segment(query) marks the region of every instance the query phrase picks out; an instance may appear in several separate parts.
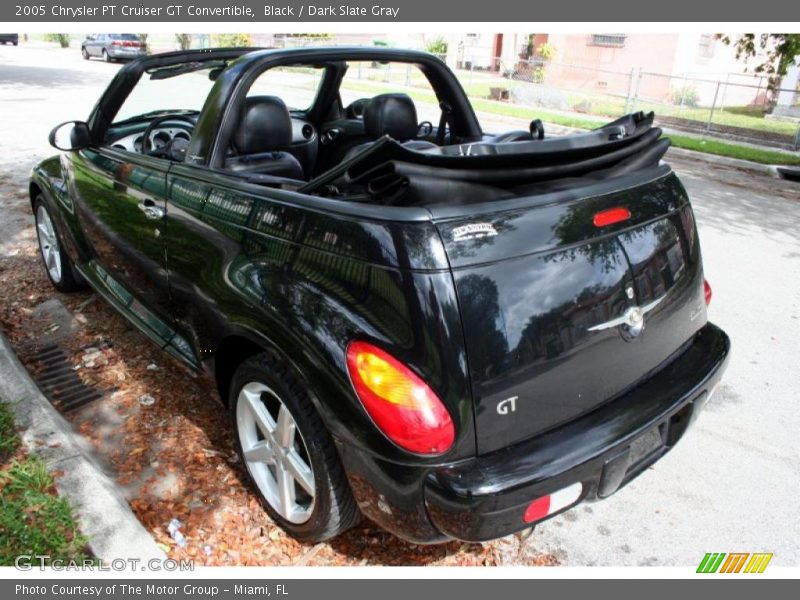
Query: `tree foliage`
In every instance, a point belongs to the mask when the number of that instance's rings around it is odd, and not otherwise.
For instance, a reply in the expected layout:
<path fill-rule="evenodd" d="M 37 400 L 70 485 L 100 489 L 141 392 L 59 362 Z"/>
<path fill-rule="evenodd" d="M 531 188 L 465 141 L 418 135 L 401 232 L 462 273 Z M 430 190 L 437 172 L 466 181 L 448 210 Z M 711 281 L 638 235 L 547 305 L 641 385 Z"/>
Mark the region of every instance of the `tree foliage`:
<path fill-rule="evenodd" d="M 758 34 L 751 33 L 733 37 L 722 34 L 717 35 L 725 44 L 734 46 L 737 59 L 749 60 L 758 57 L 763 57 L 760 63 L 754 68 L 754 72 L 769 75 L 770 87 L 776 87 L 791 65 L 800 57 L 800 34 L 779 33 L 767 34 Z"/>
<path fill-rule="evenodd" d="M 179 33 L 174 35 L 177 41 L 181 50 L 187 50 L 191 48 L 192 35 L 185 33 Z"/>
<path fill-rule="evenodd" d="M 68 48 L 70 44 L 70 35 L 63 33 L 46 33 L 45 36 L 45 40 L 51 42 L 55 42 L 59 44 L 61 48 Z"/>

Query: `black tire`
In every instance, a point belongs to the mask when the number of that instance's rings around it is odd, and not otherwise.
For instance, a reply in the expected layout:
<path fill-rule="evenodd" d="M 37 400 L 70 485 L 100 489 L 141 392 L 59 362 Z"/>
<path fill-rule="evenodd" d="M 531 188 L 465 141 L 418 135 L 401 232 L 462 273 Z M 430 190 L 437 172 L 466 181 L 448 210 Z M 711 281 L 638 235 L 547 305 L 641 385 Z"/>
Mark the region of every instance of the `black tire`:
<path fill-rule="evenodd" d="M 253 487 L 268 515 L 291 536 L 302 542 L 315 543 L 333 538 L 360 522 L 361 514 L 354 500 L 336 449 L 330 434 L 312 405 L 306 385 L 300 381 L 270 353 L 262 353 L 248 359 L 239 366 L 232 379 L 229 398 L 230 414 L 236 436 L 237 450 L 250 475 L 242 449 L 236 416 L 240 392 L 245 385 L 256 382 L 265 384 L 276 393 L 293 418 L 307 450 L 314 477 L 315 489 L 314 506 L 308 520 L 300 524 L 287 521 L 272 507 L 253 481 Z"/>
<path fill-rule="evenodd" d="M 86 48 L 84 47 L 81 48 L 81 53 L 84 60 L 89 60 L 90 58 L 90 56 Z"/>
<path fill-rule="evenodd" d="M 61 292 L 67 293 L 76 292 L 85 289 L 86 286 L 82 279 L 75 269 L 74 264 L 64 250 L 57 224 L 52 215 L 52 212 L 43 197 L 39 194 L 34 203 L 34 213 L 37 236 L 37 240 L 40 241 L 40 255 L 42 259 L 46 274 L 52 285 Z M 61 262 L 60 277 L 59 279 L 54 278 L 47 266 L 41 243 L 41 236 L 39 219 L 40 209 L 46 211 L 50 219 L 56 237 L 58 241 L 58 256 Z"/>

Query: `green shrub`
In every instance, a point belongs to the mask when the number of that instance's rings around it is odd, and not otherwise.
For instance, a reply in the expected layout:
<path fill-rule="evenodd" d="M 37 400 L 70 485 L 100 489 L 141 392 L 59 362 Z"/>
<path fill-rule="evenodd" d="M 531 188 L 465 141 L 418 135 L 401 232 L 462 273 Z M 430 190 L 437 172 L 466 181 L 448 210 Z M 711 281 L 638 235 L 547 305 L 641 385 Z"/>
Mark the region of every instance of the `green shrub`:
<path fill-rule="evenodd" d="M 252 47 L 252 42 L 251 35 L 246 33 L 232 33 L 228 34 L 217 34 L 217 45 L 220 47 Z"/>
<path fill-rule="evenodd" d="M 674 104 L 691 108 L 695 108 L 699 106 L 699 95 L 696 89 L 692 85 L 688 85 L 673 90 L 670 95 L 670 102 Z"/>
<path fill-rule="evenodd" d="M 437 37 L 426 42 L 425 49 L 429 53 L 437 55 L 445 55 L 448 49 L 448 45 L 444 38 L 440 37 Z"/>

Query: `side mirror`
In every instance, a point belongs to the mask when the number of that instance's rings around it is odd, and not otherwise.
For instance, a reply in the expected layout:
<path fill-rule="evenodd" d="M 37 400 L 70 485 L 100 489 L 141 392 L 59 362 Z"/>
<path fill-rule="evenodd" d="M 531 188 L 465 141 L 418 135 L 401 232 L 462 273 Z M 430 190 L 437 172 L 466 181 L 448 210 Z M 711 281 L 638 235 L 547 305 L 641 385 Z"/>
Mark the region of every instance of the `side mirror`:
<path fill-rule="evenodd" d="M 65 151 L 72 151 L 86 148 L 91 145 L 91 136 L 89 128 L 85 122 L 79 121 L 69 121 L 60 124 L 51 130 L 48 140 L 50 144 L 57 149 Z"/>

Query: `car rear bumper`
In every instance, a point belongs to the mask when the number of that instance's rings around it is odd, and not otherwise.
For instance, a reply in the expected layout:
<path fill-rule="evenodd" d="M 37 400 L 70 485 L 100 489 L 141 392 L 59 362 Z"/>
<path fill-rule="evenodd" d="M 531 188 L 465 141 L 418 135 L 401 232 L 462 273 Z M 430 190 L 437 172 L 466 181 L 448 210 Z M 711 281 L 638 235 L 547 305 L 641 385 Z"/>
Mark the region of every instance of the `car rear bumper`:
<path fill-rule="evenodd" d="M 113 58 L 128 58 L 133 59 L 147 56 L 147 49 L 118 47 L 109 46 L 106 50 L 109 56 Z"/>
<path fill-rule="evenodd" d="M 480 457 L 436 468 L 388 464 L 350 448 L 339 447 L 356 499 L 365 514 L 399 536 L 419 543 L 440 541 L 451 538 L 469 541 L 483 541 L 507 535 L 530 526 L 523 518 L 527 507 L 534 500 L 580 482 L 581 490 L 578 500 L 549 516 L 554 516 L 580 502 L 608 497 L 669 451 L 682 437 L 712 393 L 727 365 L 730 348 L 729 337 L 715 325 L 707 324 L 666 367 L 623 396 L 571 422 L 531 439 Z M 641 445 L 644 438 L 651 442 L 646 446 Z"/>

